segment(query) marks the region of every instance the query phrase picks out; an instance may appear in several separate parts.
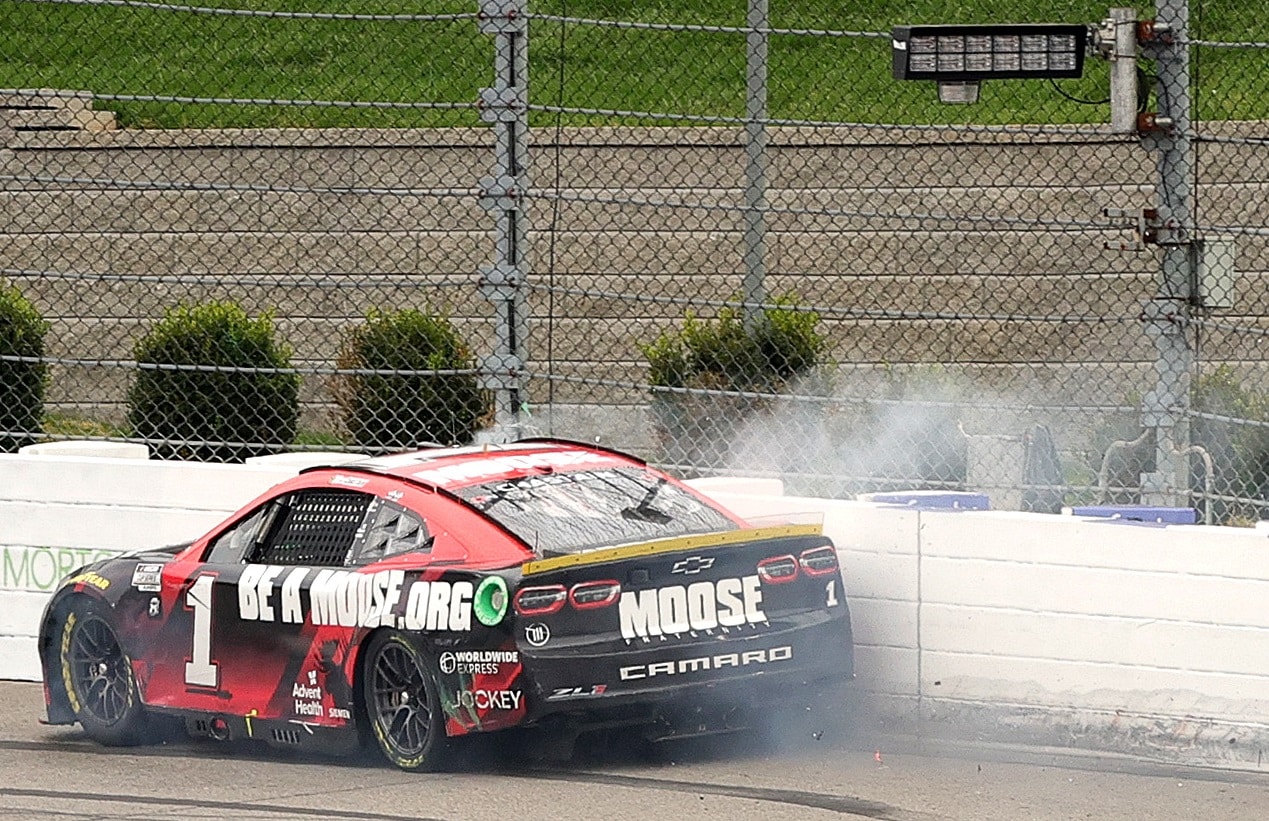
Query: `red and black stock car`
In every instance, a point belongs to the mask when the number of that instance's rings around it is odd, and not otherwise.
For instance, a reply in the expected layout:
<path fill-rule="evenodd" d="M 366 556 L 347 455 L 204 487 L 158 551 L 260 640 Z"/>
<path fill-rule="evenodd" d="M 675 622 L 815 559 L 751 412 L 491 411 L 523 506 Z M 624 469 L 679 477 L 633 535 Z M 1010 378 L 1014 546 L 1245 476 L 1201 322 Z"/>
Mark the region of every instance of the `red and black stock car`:
<path fill-rule="evenodd" d="M 267 492 L 210 533 L 188 545 L 121 556 L 86 566 L 66 580 L 48 604 L 39 637 L 49 723 L 80 723 L 89 736 L 107 745 L 141 743 L 155 722 L 181 720 L 191 734 L 330 748 L 374 743 L 398 767 L 420 770 L 441 765 L 453 737 L 520 726 L 557 727 L 564 732 L 628 724 L 666 735 L 732 727 L 749 706 L 779 703 L 784 688 L 842 681 L 852 675 L 853 653 L 848 609 L 834 546 L 815 525 L 753 526 L 674 479 L 620 452 L 553 440 L 530 440 L 499 447 L 427 450 L 308 470 Z"/>

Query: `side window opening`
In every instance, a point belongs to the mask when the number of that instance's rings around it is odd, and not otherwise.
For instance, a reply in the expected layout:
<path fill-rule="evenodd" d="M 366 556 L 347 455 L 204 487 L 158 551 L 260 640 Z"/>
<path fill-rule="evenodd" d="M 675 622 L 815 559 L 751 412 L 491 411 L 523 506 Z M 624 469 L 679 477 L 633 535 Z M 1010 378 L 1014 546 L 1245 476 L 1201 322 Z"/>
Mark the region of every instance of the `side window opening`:
<path fill-rule="evenodd" d="M 271 501 L 258 508 L 222 534 L 212 543 L 204 560 L 210 563 L 228 564 L 241 563 L 268 531 L 268 526 L 272 521 L 278 506 L 276 501 Z"/>
<path fill-rule="evenodd" d="M 292 494 L 279 501 L 276 521 L 256 544 L 248 559 L 252 563 L 290 565 L 343 566 L 349 558 L 373 498 L 367 494 L 341 490 L 310 490 Z"/>
<path fill-rule="evenodd" d="M 389 556 L 407 552 L 430 551 L 433 540 L 424 522 L 414 513 L 395 503 L 384 500 L 376 500 L 370 512 L 365 536 L 354 560 L 360 564 L 374 562 Z"/>

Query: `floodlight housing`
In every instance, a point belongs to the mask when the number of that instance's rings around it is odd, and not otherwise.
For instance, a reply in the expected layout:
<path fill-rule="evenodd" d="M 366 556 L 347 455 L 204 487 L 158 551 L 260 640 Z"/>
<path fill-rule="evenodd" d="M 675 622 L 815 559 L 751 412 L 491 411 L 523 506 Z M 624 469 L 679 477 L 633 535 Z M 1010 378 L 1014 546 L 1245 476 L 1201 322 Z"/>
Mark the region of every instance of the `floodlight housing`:
<path fill-rule="evenodd" d="M 1017 78 L 1076 78 L 1082 75 L 1088 36 L 1087 26 L 1080 24 L 1002 24 L 968 25 L 932 25 L 897 26 L 892 29 L 893 76 L 897 79 L 914 80 L 930 80 L 955 83 L 975 83 L 983 80 Z"/>

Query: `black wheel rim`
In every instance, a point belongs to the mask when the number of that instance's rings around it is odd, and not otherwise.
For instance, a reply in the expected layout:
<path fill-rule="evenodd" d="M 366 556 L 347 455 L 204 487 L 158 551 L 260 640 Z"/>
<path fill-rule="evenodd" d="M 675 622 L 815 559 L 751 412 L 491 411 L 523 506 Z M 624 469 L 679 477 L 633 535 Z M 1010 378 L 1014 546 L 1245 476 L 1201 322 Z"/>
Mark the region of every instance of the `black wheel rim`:
<path fill-rule="evenodd" d="M 401 756 L 406 758 L 420 756 L 426 748 L 432 727 L 432 714 L 424 681 L 425 673 L 416 655 L 400 644 L 392 643 L 383 647 L 374 660 L 371 682 L 374 716 L 384 743 Z"/>
<path fill-rule="evenodd" d="M 124 717 L 131 703 L 131 671 L 113 630 L 105 621 L 90 615 L 80 622 L 73 633 L 69 653 L 69 659 L 74 685 L 83 710 L 101 723 L 114 724 Z"/>

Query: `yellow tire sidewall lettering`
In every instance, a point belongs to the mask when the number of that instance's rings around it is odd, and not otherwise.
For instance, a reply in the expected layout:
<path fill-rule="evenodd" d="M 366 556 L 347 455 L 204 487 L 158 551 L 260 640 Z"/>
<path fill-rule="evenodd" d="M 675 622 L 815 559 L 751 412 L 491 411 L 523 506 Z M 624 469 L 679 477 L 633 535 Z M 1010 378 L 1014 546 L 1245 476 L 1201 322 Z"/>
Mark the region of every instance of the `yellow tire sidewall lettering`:
<path fill-rule="evenodd" d="M 63 683 L 72 711 L 78 715 L 81 711 L 81 707 L 73 681 L 73 677 L 69 657 L 71 639 L 77 620 L 77 615 L 71 611 L 64 622 L 60 647 L 60 655 Z"/>

